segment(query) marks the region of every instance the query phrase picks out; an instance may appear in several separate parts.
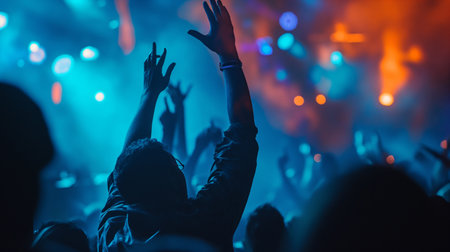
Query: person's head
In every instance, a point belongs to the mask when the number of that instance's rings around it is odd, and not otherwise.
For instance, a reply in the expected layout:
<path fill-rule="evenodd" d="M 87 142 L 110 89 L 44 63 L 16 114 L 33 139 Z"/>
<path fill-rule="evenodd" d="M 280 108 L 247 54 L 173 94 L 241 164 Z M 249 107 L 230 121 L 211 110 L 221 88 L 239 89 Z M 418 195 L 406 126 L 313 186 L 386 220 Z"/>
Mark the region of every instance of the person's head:
<path fill-rule="evenodd" d="M 179 168 L 176 160 L 169 152 L 165 151 L 162 144 L 153 139 L 146 138 L 138 140 L 130 144 L 124 151 L 118 159 L 114 173 L 114 180 L 120 193 L 124 197 L 125 201 L 131 204 L 138 204 L 148 209 L 164 212 L 168 210 L 174 209 L 181 203 L 187 199 L 187 194 L 186 183 L 184 175 Z"/>
<path fill-rule="evenodd" d="M 432 217 L 429 210 L 429 202 L 426 194 L 418 185 L 403 173 L 390 167 L 372 167 L 362 168 L 350 174 L 340 177 L 321 188 L 312 196 L 311 200 L 304 210 L 303 215 L 302 231 L 298 237 L 298 243 L 302 247 L 302 251 L 335 251 L 339 250 L 354 251 L 391 251 L 424 250 L 432 248 L 429 242 L 431 230 Z"/>
<path fill-rule="evenodd" d="M 43 225 L 35 232 L 34 236 L 34 240 L 32 246 L 32 251 L 35 252 L 69 251 L 76 252 L 90 252 L 89 241 L 87 237 L 84 232 L 73 223 L 50 222 Z"/>
<path fill-rule="evenodd" d="M 261 206 L 254 210 L 250 216 L 246 227 L 246 231 L 245 246 L 247 251 L 280 251 L 286 230 L 286 228 L 283 217 L 278 210 L 269 204 L 264 204 L 266 205 Z"/>
<path fill-rule="evenodd" d="M 32 237 L 34 213 L 36 209 L 39 195 L 39 173 L 52 159 L 54 152 L 53 146 L 46 123 L 40 109 L 34 101 L 18 88 L 8 84 L 0 83 L 0 116 L 1 120 L 0 127 L 0 165 L 2 180 L 0 184 L 1 198 L 2 206 L 0 212 L 3 219 L 2 223 L 7 231 L 1 238 L 4 250 L 10 246 L 16 249 L 21 246 L 29 247 Z"/>

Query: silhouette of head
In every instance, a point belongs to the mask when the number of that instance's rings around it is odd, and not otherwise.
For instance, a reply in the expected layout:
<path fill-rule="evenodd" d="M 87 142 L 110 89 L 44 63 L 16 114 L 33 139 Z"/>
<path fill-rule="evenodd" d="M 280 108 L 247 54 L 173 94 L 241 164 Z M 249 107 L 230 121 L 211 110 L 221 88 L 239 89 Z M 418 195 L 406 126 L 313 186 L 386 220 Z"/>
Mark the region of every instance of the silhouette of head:
<path fill-rule="evenodd" d="M 40 229 L 35 232 L 34 239 L 32 246 L 32 251 L 35 252 L 69 251 L 78 252 L 88 252 L 90 251 L 88 238 L 82 230 L 72 223 L 49 222 L 43 225 Z"/>
<path fill-rule="evenodd" d="M 264 205 L 259 207 L 250 215 L 247 225 L 246 230 L 246 238 L 245 245 L 247 250 L 256 252 L 259 251 L 279 251 L 281 247 L 284 237 L 286 230 L 286 228 L 283 217 L 278 210 L 269 204 Z"/>
<path fill-rule="evenodd" d="M 138 140 L 130 144 L 119 157 L 116 166 L 114 173 L 114 179 L 119 191 L 126 201 L 131 204 L 138 204 L 152 211 L 165 211 L 176 208 L 181 203 L 187 199 L 187 195 L 186 182 L 183 174 L 178 167 L 177 160 L 168 152 L 164 150 L 162 144 L 153 139 L 146 138 Z"/>
<path fill-rule="evenodd" d="M 10 249 L 17 250 L 29 248 L 32 239 L 33 227 L 33 217 L 37 206 L 39 191 L 39 172 L 49 163 L 53 156 L 53 145 L 51 141 L 46 123 L 39 107 L 26 94 L 16 87 L 0 82 L 0 116 L 1 120 L 0 127 L 0 167 L 3 179 L 0 185 L 2 207 L 0 213 L 3 219 L 2 225 L 6 231 L 1 237 L 3 249 Z"/>
<path fill-rule="evenodd" d="M 425 251 L 432 248 L 430 244 L 432 215 L 429 209 L 429 202 L 426 194 L 421 188 L 403 173 L 390 167 L 364 167 L 350 174 L 340 177 L 318 190 L 312 197 L 311 201 L 304 210 L 302 232 L 299 232 L 298 239 L 303 251 Z"/>

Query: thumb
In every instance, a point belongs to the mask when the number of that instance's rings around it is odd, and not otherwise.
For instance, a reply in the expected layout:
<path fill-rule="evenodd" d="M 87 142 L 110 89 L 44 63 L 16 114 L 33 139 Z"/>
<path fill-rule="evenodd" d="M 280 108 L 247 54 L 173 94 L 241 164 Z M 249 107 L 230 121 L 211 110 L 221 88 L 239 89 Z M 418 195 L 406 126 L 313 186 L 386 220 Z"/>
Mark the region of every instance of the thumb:
<path fill-rule="evenodd" d="M 202 43 L 206 45 L 207 36 L 202 34 L 197 31 L 193 30 L 189 30 L 188 33 L 190 35 L 202 42 Z"/>

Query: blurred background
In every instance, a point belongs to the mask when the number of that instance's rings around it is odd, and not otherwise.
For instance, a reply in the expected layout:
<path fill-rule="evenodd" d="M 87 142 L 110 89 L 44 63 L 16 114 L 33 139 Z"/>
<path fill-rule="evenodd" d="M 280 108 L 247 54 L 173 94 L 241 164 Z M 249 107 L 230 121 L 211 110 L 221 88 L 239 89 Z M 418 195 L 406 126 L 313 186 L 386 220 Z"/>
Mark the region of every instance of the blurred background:
<path fill-rule="evenodd" d="M 320 177 L 316 171 L 327 156 L 341 171 L 362 162 L 372 149 L 383 150 L 388 164 L 415 161 L 424 145 L 438 152 L 446 148 L 450 132 L 450 0 L 258 0 L 223 0 L 232 16 L 237 39 L 237 45 L 252 94 L 260 148 L 257 171 L 246 214 L 265 201 L 277 206 L 286 217 L 300 211 L 286 191 L 284 178 L 299 182 L 298 193 L 308 195 L 312 190 L 311 181 Z M 152 42 L 156 41 L 159 50 L 168 49 L 167 62 L 177 62 L 172 78 L 173 83 L 180 81 L 183 89 L 192 84 L 193 88 L 185 102 L 188 151 L 192 151 L 197 135 L 212 122 L 225 130 L 228 124 L 224 87 L 216 56 L 187 34 L 190 28 L 206 33 L 209 28 L 200 0 L 156 0 L 150 1 L 118 0 L 46 0 L 34 1 L 0 1 L 0 78 L 19 86 L 41 106 L 48 122 L 58 155 L 42 175 L 42 189 L 40 209 L 36 218 L 37 225 L 49 220 L 66 220 L 94 216 L 105 203 L 107 195 L 106 181 L 123 146 L 125 135 L 138 106 L 143 82 L 143 63 L 150 51 Z M 198 184 L 206 180 L 212 160 L 213 145 L 202 157 L 198 169 Z M 162 129 L 158 119 L 165 106 L 160 98 L 156 110 L 154 124 L 154 137 L 161 139 Z M 290 158 L 285 169 L 280 172 L 278 158 L 288 152 Z M 435 166 L 436 157 L 419 155 L 426 166 Z M 419 176 L 432 176 L 431 168 L 425 171 L 418 169 Z M 86 228 L 96 230 L 96 224 Z"/>

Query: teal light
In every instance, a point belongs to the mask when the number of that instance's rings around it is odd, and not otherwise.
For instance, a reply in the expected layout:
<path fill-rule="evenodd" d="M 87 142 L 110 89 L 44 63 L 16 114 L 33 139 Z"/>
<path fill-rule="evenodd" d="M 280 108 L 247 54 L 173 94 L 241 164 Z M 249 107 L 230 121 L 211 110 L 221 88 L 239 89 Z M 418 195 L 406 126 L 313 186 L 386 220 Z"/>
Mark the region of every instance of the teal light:
<path fill-rule="evenodd" d="M 330 62 L 334 65 L 341 65 L 343 62 L 343 57 L 342 53 L 338 51 L 334 51 L 333 53 L 332 51 L 330 58 Z"/>
<path fill-rule="evenodd" d="M 281 35 L 278 40 L 278 47 L 282 50 L 289 50 L 294 44 L 295 40 L 294 36 L 290 33 L 286 33 L 282 35 Z"/>

